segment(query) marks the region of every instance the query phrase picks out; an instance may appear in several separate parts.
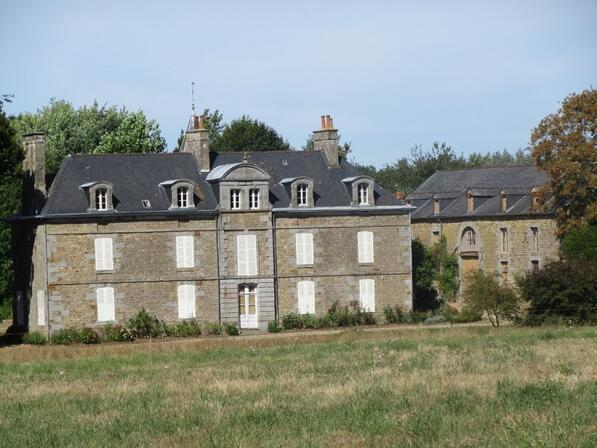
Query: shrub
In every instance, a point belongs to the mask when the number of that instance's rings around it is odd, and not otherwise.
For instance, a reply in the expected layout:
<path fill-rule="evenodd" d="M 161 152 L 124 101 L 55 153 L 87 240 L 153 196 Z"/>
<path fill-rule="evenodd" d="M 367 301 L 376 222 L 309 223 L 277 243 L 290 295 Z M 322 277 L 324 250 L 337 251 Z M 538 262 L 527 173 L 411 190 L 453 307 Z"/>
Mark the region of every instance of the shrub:
<path fill-rule="evenodd" d="M 433 312 L 414 311 L 410 311 L 404 315 L 403 322 L 406 323 L 422 323 L 429 317 L 433 315 Z"/>
<path fill-rule="evenodd" d="M 384 308 L 383 313 L 384 311 L 384 317 L 387 323 L 401 323 L 405 321 L 404 313 L 402 309 L 398 304 L 393 307 L 388 305 Z"/>
<path fill-rule="evenodd" d="M 155 316 L 149 313 L 143 308 L 134 318 L 129 319 L 128 326 L 131 332 L 138 338 L 143 338 L 156 337 L 163 333 L 163 326 Z"/>
<path fill-rule="evenodd" d="M 194 319 L 189 319 L 170 325 L 164 325 L 164 331 L 167 336 L 181 337 L 185 337 L 196 336 L 201 335 L 201 331 L 199 323 Z"/>
<path fill-rule="evenodd" d="M 284 315 L 283 315 L 281 319 L 282 327 L 285 330 L 299 329 L 302 328 L 302 316 L 295 313 L 289 313 Z"/>
<path fill-rule="evenodd" d="M 269 322 L 268 323 L 268 332 L 271 333 L 277 333 L 281 332 L 282 329 L 281 328 L 277 321 L 271 321 Z"/>
<path fill-rule="evenodd" d="M 23 337 L 23 343 L 33 345 L 43 345 L 47 343 L 47 339 L 41 332 L 37 331 L 33 331 L 33 332 L 26 333 Z"/>
<path fill-rule="evenodd" d="M 53 332 L 50 336 L 50 343 L 57 345 L 67 345 L 79 343 L 81 342 L 80 334 L 77 329 L 72 328 L 70 329 L 61 329 Z"/>
<path fill-rule="evenodd" d="M 482 314 L 486 314 L 492 326 L 500 327 L 500 319 L 507 319 L 514 320 L 518 317 L 520 310 L 520 299 L 512 289 L 500 286 L 495 275 L 487 274 L 480 270 L 469 274 L 468 282 L 464 294 L 464 304 L 470 311 Z"/>
<path fill-rule="evenodd" d="M 547 264 L 540 270 L 528 273 L 517 280 L 522 297 L 529 302 L 529 307 L 523 322 L 532 325 L 561 322 L 574 323 L 586 323 L 593 324 L 597 323 L 597 262 L 580 259 L 578 260 L 554 261 Z"/>
<path fill-rule="evenodd" d="M 208 321 L 204 323 L 205 329 L 205 330 L 208 335 L 221 335 L 223 332 L 223 326 L 216 322 L 212 322 Z"/>
<path fill-rule="evenodd" d="M 225 324 L 224 329 L 225 333 L 229 336 L 237 336 L 241 333 L 239 333 L 239 329 L 237 325 L 233 323 L 229 323 Z"/>
<path fill-rule="evenodd" d="M 444 323 L 446 321 L 445 317 L 441 314 L 435 314 L 437 315 L 430 316 L 426 318 L 423 322 L 423 323 L 427 325 L 432 324 Z"/>
<path fill-rule="evenodd" d="M 104 332 L 103 339 L 107 341 L 116 342 L 127 342 L 135 340 L 135 335 L 132 331 L 125 327 L 121 325 L 109 325 L 105 327 Z"/>
<path fill-rule="evenodd" d="M 79 342 L 83 343 L 84 344 L 96 344 L 100 342 L 100 340 L 99 336 L 97 332 L 90 328 L 85 327 L 79 330 Z"/>
<path fill-rule="evenodd" d="M 444 306 L 441 311 L 442 316 L 443 316 L 445 321 L 453 324 L 456 323 L 466 323 L 478 321 L 482 319 L 482 315 L 479 313 L 466 307 L 465 307 L 460 311 L 450 306 Z"/>

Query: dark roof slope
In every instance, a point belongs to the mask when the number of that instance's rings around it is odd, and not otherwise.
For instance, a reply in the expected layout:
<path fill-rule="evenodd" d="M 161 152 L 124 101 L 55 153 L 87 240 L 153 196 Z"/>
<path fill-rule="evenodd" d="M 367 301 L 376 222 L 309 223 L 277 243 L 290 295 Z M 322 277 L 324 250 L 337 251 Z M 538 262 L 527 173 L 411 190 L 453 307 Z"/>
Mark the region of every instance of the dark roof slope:
<path fill-rule="evenodd" d="M 437 171 L 406 198 L 414 205 L 418 205 L 418 209 L 412 215 L 412 219 L 445 218 L 455 218 L 477 216 L 505 216 L 528 215 L 535 212 L 531 212 L 531 188 L 547 184 L 550 180 L 547 175 L 534 166 L 504 166 L 496 167 Z M 467 202 L 466 197 L 469 190 L 475 197 L 475 209 L 471 214 L 467 213 Z M 508 209 L 503 213 L 500 209 L 500 202 L 499 198 L 502 191 L 506 193 L 508 200 Z M 432 202 L 435 195 L 440 199 L 440 212 L 437 216 L 433 212 Z M 547 211 L 538 214 L 551 213 Z"/>
<path fill-rule="evenodd" d="M 66 157 L 50 188 L 48 199 L 41 214 L 47 216 L 89 214 L 87 198 L 80 186 L 91 182 L 104 181 L 112 185 L 115 213 L 141 214 L 155 212 L 178 213 L 170 210 L 170 199 L 166 191 L 160 184 L 168 180 L 183 179 L 191 180 L 197 185 L 199 193 L 195 208 L 190 212 L 215 211 L 218 201 L 210 184 L 206 181 L 207 173 L 200 173 L 194 157 L 187 153 L 166 153 L 162 154 L 122 154 L 76 155 Z M 280 208 L 288 207 L 290 202 L 286 189 L 279 183 L 283 178 L 305 176 L 314 180 L 315 207 L 350 206 L 351 198 L 341 179 L 362 174 L 345 160 L 341 162 L 339 169 L 329 169 L 322 153 L 318 151 L 281 151 L 277 152 L 249 152 L 249 162 L 262 167 L 270 176 L 270 197 L 273 207 Z M 212 153 L 212 169 L 219 165 L 241 162 L 245 153 L 238 152 Z M 376 185 L 374 192 L 377 205 L 405 205 L 404 201 L 399 200 Z M 149 200 L 151 204 L 150 210 L 143 207 L 142 200 Z M 98 212 L 104 216 L 108 212 Z"/>

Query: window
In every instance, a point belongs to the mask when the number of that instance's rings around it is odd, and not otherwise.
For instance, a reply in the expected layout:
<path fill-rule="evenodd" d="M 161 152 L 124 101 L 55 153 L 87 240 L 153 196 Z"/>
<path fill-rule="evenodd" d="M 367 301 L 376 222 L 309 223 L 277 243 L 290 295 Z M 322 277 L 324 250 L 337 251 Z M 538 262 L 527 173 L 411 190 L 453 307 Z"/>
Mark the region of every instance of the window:
<path fill-rule="evenodd" d="M 369 231 L 358 232 L 358 257 L 359 263 L 373 263 L 374 261 L 373 233 Z"/>
<path fill-rule="evenodd" d="M 257 275 L 257 240 L 256 235 L 237 235 L 237 259 L 238 267 L 237 265 L 238 275 L 249 276 L 253 276 Z"/>
<path fill-rule="evenodd" d="M 509 287 L 509 274 L 508 263 L 507 261 L 503 261 L 499 264 L 501 264 L 501 272 L 502 286 L 507 287 Z"/>
<path fill-rule="evenodd" d="M 432 243 L 435 244 L 440 242 L 440 231 L 438 230 L 433 230 L 432 233 Z"/>
<path fill-rule="evenodd" d="M 149 200 L 142 200 L 142 204 L 143 208 L 149 209 L 150 207 L 151 209 L 151 204 Z"/>
<path fill-rule="evenodd" d="M 239 306 L 240 324 L 241 328 L 258 328 L 257 311 L 257 296 L 256 285 L 248 284 L 250 285 L 239 285 Z"/>
<path fill-rule="evenodd" d="M 249 208 L 252 209 L 259 209 L 259 190 L 257 189 L 251 189 L 249 192 Z"/>
<path fill-rule="evenodd" d="M 531 227 L 532 239 L 531 245 L 532 244 L 531 248 L 533 252 L 538 252 L 539 250 L 539 235 L 538 228 L 536 227 Z"/>
<path fill-rule="evenodd" d="M 45 317 L 46 306 L 45 303 L 45 294 L 43 290 L 39 290 L 38 292 L 37 290 L 37 325 L 40 326 L 44 326 L 46 318 Z"/>
<path fill-rule="evenodd" d="M 177 264 L 177 268 L 194 268 L 194 240 L 193 236 L 176 236 L 176 248 Z"/>
<path fill-rule="evenodd" d="M 190 191 L 188 187 L 182 187 L 182 186 L 177 189 L 177 206 L 180 208 L 185 208 L 189 207 L 190 202 L 189 197 L 190 195 Z"/>
<path fill-rule="evenodd" d="M 113 270 L 113 244 L 111 238 L 95 238 L 95 265 L 96 271 L 100 271 Z"/>
<path fill-rule="evenodd" d="M 359 281 L 359 305 L 364 311 L 375 312 L 375 283 L 373 279 L 363 279 Z"/>
<path fill-rule="evenodd" d="M 297 285 L 298 299 L 298 314 L 314 314 L 315 312 L 314 281 L 299 281 Z"/>
<path fill-rule="evenodd" d="M 509 244 L 508 239 L 508 229 L 504 228 L 500 228 L 501 236 L 501 249 L 502 253 L 507 253 L 508 251 Z"/>
<path fill-rule="evenodd" d="M 97 309 L 97 321 L 102 322 L 115 321 L 115 311 L 114 296 L 114 292 L 113 288 L 109 287 L 105 287 L 96 289 Z"/>
<path fill-rule="evenodd" d="M 434 215 L 438 215 L 440 212 L 440 202 L 439 198 L 433 198 L 433 213 Z"/>
<path fill-rule="evenodd" d="M 178 285 L 178 319 L 188 319 L 196 317 L 196 294 L 195 285 L 191 284 L 187 284 L 183 285 Z"/>
<path fill-rule="evenodd" d="M 361 205 L 368 205 L 369 203 L 369 188 L 367 184 L 365 183 L 360 183 L 358 186 L 358 204 Z"/>
<path fill-rule="evenodd" d="M 230 208 L 233 209 L 240 209 L 241 207 L 241 190 L 239 189 L 233 189 L 231 190 L 230 199 Z"/>
<path fill-rule="evenodd" d="M 297 186 L 297 206 L 308 206 L 308 185 L 302 183 Z"/>
<path fill-rule="evenodd" d="M 95 191 L 95 199 L 96 209 L 99 211 L 108 210 L 108 193 L 107 189 L 103 188 L 100 188 Z"/>
<path fill-rule="evenodd" d="M 296 249 L 296 261 L 297 265 L 311 265 L 314 263 L 313 254 L 313 233 L 298 233 L 295 235 Z"/>
<path fill-rule="evenodd" d="M 461 242 L 461 250 L 476 250 L 477 243 L 476 238 L 476 233 L 472 228 L 468 227 L 463 231 Z"/>
<path fill-rule="evenodd" d="M 500 211 L 502 212 L 506 212 L 508 208 L 508 204 L 507 195 L 504 193 L 502 193 L 500 197 Z"/>
<path fill-rule="evenodd" d="M 535 272 L 539 271 L 540 267 L 540 265 L 539 260 L 531 260 L 532 271 Z"/>
<path fill-rule="evenodd" d="M 474 196 L 470 193 L 468 193 L 467 198 L 467 213 L 472 213 L 474 210 Z"/>

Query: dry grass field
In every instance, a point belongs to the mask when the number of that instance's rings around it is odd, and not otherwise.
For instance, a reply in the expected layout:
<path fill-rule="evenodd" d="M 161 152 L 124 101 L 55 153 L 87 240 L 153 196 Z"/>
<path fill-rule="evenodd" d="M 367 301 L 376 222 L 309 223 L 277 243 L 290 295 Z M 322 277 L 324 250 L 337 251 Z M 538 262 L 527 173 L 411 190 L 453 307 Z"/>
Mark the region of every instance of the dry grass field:
<path fill-rule="evenodd" d="M 218 447 L 339 446 L 461 446 L 480 447 L 597 446 L 597 328 L 501 328 L 477 327 L 425 328 L 415 329 L 351 330 L 327 333 L 267 335 L 260 337 L 218 338 L 87 347 L 7 347 L 0 349 L 0 446 L 211 446 Z"/>

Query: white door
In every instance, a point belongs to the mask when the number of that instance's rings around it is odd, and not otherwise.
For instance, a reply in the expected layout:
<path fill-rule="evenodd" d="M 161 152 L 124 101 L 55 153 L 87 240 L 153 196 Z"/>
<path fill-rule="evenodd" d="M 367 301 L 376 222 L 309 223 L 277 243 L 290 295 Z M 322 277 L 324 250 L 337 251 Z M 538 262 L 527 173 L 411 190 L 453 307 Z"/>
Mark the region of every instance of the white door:
<path fill-rule="evenodd" d="M 239 302 L 240 324 L 241 328 L 258 328 L 257 310 L 258 308 L 257 289 L 255 285 L 242 285 L 239 290 Z"/>

